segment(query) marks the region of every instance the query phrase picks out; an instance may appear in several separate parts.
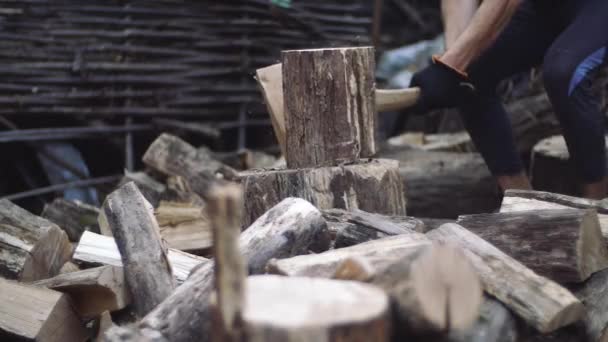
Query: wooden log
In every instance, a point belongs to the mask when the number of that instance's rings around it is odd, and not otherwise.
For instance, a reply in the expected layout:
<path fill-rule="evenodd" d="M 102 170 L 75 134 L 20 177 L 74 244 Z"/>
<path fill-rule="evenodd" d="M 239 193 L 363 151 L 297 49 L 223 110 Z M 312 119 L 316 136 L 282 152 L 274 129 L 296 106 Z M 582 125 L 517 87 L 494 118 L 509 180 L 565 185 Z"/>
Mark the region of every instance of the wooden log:
<path fill-rule="evenodd" d="M 384 158 L 395 159 L 400 161 L 399 171 L 407 193 L 407 213 L 412 216 L 419 217 L 455 219 L 458 215 L 467 214 L 474 214 L 493 211 L 499 206 L 501 193 L 481 156 L 473 153 L 430 152 L 398 149 L 381 151 L 380 156 Z"/>
<path fill-rule="evenodd" d="M 340 208 L 349 210 L 360 209 L 365 211 L 389 215 L 406 215 L 403 183 L 398 174 L 398 162 L 387 160 L 371 160 L 341 166 L 288 170 L 251 171 L 241 173 L 241 182 L 245 190 L 245 226 L 259 217 L 265 212 L 285 198 L 290 197 L 298 197 L 307 200 L 320 209 Z"/>
<path fill-rule="evenodd" d="M 122 267 L 110 266 L 103 266 L 85 270 L 64 274 L 48 279 L 34 282 L 33 285 L 44 287 L 62 292 L 70 295 L 76 311 L 84 318 L 94 318 L 106 311 L 115 311 L 125 308 L 131 301 L 130 294 L 124 282 L 124 276 Z"/>
<path fill-rule="evenodd" d="M 478 319 L 469 329 L 463 330 L 450 330 L 447 340 L 451 342 L 514 342 L 519 341 L 518 336 L 517 322 L 513 314 L 502 304 L 496 300 L 486 296 L 481 306 Z"/>
<path fill-rule="evenodd" d="M 263 96 L 269 112 L 275 135 L 282 153 L 285 157 L 286 153 L 285 123 L 282 78 L 282 68 L 281 64 L 275 64 L 265 68 L 257 69 L 256 72 L 256 79 Z"/>
<path fill-rule="evenodd" d="M 96 334 L 95 341 L 103 341 L 104 336 L 106 332 L 115 326 L 110 313 L 109 311 L 104 311 L 99 317 L 95 323 L 95 328 Z"/>
<path fill-rule="evenodd" d="M 161 242 L 158 225 L 153 215 L 150 211 L 149 204 L 134 183 L 130 182 L 111 193 L 104 202 L 102 209 L 115 238 L 125 270 L 125 278 L 131 292 L 135 309 L 138 315 L 142 317 L 149 312 L 167 297 L 174 290 L 175 286 L 171 266 L 168 260 L 166 247 Z"/>
<path fill-rule="evenodd" d="M 500 209 L 500 212 L 506 213 L 532 210 L 576 208 L 581 209 L 591 209 L 596 210 L 604 240 L 608 238 L 608 204 L 604 201 L 593 200 L 546 192 L 539 191 L 519 190 L 506 190 Z"/>
<path fill-rule="evenodd" d="M 388 298 L 381 290 L 370 285 L 355 282 L 308 278 L 271 276 L 252 276 L 247 280 L 245 309 L 243 314 L 249 341 L 326 341 L 330 342 L 371 341 L 390 341 L 390 310 Z M 320 308 L 331 308 L 331 310 L 320 310 Z"/>
<path fill-rule="evenodd" d="M 83 324 L 73 310 L 68 296 L 59 292 L 44 288 L 34 286 L 30 286 L 0 278 L 0 338 L 5 341 L 38 341 L 43 342 L 84 341 L 90 338 Z"/>
<path fill-rule="evenodd" d="M 528 155 L 536 144 L 541 140 L 560 133 L 561 129 L 552 107 L 551 103 L 546 93 L 542 93 L 524 97 L 506 104 L 506 110 L 510 117 L 513 133 L 518 151 L 524 155 Z"/>
<path fill-rule="evenodd" d="M 187 252 L 199 254 L 204 253 L 208 253 L 212 245 L 212 240 L 211 231 L 207 217 L 203 212 L 203 207 L 189 203 L 161 201 L 154 213 L 156 219 L 159 225 L 161 237 L 170 247 Z"/>
<path fill-rule="evenodd" d="M 499 300 L 530 325 L 542 333 L 550 332 L 579 320 L 583 315 L 584 307 L 580 301 L 570 292 L 556 283 L 535 273 L 476 235 L 456 224 L 448 223 L 425 234 L 432 240 L 443 243 L 455 243 L 462 247 L 478 274 L 486 292 Z"/>
<path fill-rule="evenodd" d="M 603 270 L 592 275 L 590 279 L 581 287 L 575 291 L 575 295 L 582 301 L 586 308 L 584 317 L 580 325 L 581 329 L 587 337 L 589 341 L 596 342 L 608 340 L 608 270 Z"/>
<path fill-rule="evenodd" d="M 165 174 L 170 175 L 180 176 L 186 179 L 193 191 L 202 196 L 206 193 L 211 185 L 220 177 L 227 179 L 234 179 L 238 176 L 236 171 L 212 158 L 205 150 L 197 149 L 177 137 L 167 134 L 162 134 L 152 143 L 144 155 L 143 160 L 145 164 Z"/>
<path fill-rule="evenodd" d="M 267 269 L 269 273 L 291 276 L 298 276 L 330 278 L 335 275 L 340 265 L 348 259 L 360 257 L 368 260 L 375 269 L 390 262 L 395 260 L 399 260 L 405 256 L 422 247 L 430 245 L 430 242 L 424 234 L 414 233 L 391 236 L 349 247 L 336 249 L 317 254 L 302 255 L 289 258 L 271 260 L 268 264 Z"/>
<path fill-rule="evenodd" d="M 246 263 L 240 253 L 238 243 L 238 239 L 241 229 L 243 198 L 242 189 L 236 184 L 222 186 L 217 186 L 211 189 L 208 197 L 207 212 L 212 228 L 213 233 L 215 286 L 216 303 L 215 308 L 216 312 L 213 331 L 215 341 L 237 342 L 243 340 L 245 332 L 243 320 L 244 300 L 245 293 Z"/>
<path fill-rule="evenodd" d="M 446 133 L 432 134 L 426 134 L 418 132 L 408 132 L 388 139 L 387 144 L 389 149 L 410 148 L 424 151 L 455 152 L 463 153 L 468 152 L 475 152 L 476 150 L 470 137 L 467 132 Z"/>
<path fill-rule="evenodd" d="M 89 232 L 85 232 L 82 237 L 74 252 L 73 260 L 77 262 L 95 266 L 102 265 L 109 265 L 123 267 L 121 256 L 116 243 L 113 238 Z M 167 254 L 175 278 L 178 283 L 184 282 L 195 267 L 200 264 L 208 261 L 208 259 L 173 249 L 169 249 Z"/>
<path fill-rule="evenodd" d="M 457 222 L 493 245 L 511 257 L 517 260 L 538 274 L 562 284 L 582 282 L 595 272 L 608 267 L 608 251 L 602 235 L 597 215 L 594 210 L 572 209 L 563 209 L 559 210 L 539 210 L 518 212 L 461 216 Z"/>
<path fill-rule="evenodd" d="M 57 198 L 51 204 L 46 204 L 41 216 L 56 224 L 66 232 L 70 241 L 75 242 L 79 240 L 84 230 L 90 230 L 94 232 L 98 232 L 99 228 L 97 224 L 97 218 L 99 214 L 99 209 L 78 201 L 72 201 L 61 198 Z"/>
<path fill-rule="evenodd" d="M 325 224 L 319 211 L 309 203 L 301 199 L 290 198 L 285 200 L 259 219 L 251 226 L 244 231 L 239 238 L 239 244 L 241 252 L 247 259 L 250 273 L 260 273 L 264 271 L 267 261 L 273 258 L 286 258 L 300 254 L 307 253 L 310 248 L 307 244 L 312 244 L 316 243 L 314 235 L 323 233 Z M 164 301 L 145 317 L 132 329 L 120 332 L 120 335 L 136 339 L 140 337 L 151 338 L 163 338 L 176 342 L 197 340 L 198 341 L 210 341 L 210 324 L 212 320 L 210 301 L 210 296 L 213 290 L 213 263 L 206 262 L 197 267 L 186 281 L 180 286 Z"/>
<path fill-rule="evenodd" d="M 167 189 L 165 185 L 149 176 L 146 172 L 133 172 L 125 171 L 125 174 L 123 178 L 120 183 L 121 186 L 131 181 L 135 183 L 148 202 L 150 202 L 153 207 L 157 207 L 163 195 Z"/>
<path fill-rule="evenodd" d="M 328 165 L 333 165 L 338 161 L 350 161 L 373 156 L 376 152 L 376 129 L 377 125 L 375 108 L 374 83 L 375 58 L 373 48 L 364 47 L 360 48 L 342 48 L 282 51 L 282 66 L 286 137 L 286 154 L 287 166 L 292 169 Z"/>
<path fill-rule="evenodd" d="M 48 278 L 58 274 L 64 263 L 69 259 L 72 249 L 67 236 L 57 225 L 43 218 L 36 216 L 7 200 L 0 200 L 0 256 L 0 275 L 5 278 L 19 280 L 25 282 Z"/>
<path fill-rule="evenodd" d="M 329 226 L 339 224 L 340 228 L 336 230 L 336 234 L 334 248 L 341 248 L 350 246 L 388 236 L 415 232 L 424 233 L 424 223 L 415 218 L 404 216 L 387 216 L 370 213 L 359 210 L 349 211 L 341 209 L 329 209 L 323 211 L 323 215 Z"/>

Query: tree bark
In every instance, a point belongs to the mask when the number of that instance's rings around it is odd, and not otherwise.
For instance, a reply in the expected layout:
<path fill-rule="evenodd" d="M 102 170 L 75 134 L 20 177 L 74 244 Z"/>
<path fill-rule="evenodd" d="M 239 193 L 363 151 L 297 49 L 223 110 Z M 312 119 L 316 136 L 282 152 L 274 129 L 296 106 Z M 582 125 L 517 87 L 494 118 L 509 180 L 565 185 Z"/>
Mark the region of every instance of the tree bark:
<path fill-rule="evenodd" d="M 244 317 L 249 341 L 283 341 L 287 342 L 304 341 L 348 342 L 363 341 L 390 341 L 390 310 L 388 298 L 379 288 L 355 282 L 308 278 L 291 278 L 276 276 L 255 276 L 248 279 Z M 318 308 L 332 308 L 328 312 Z"/>
<path fill-rule="evenodd" d="M 359 210 L 352 211 L 348 211 L 341 209 L 329 209 L 323 211 L 323 215 L 329 226 L 339 224 L 342 226 L 337 230 L 334 247 L 339 248 L 347 247 L 388 236 L 417 232 L 424 233 L 424 223 L 416 218 L 404 216 L 387 216 L 370 213 Z"/>
<path fill-rule="evenodd" d="M 46 204 L 41 216 L 56 224 L 66 232 L 70 241 L 77 242 L 85 230 L 90 230 L 94 232 L 99 232 L 99 228 L 97 223 L 97 219 L 99 214 L 99 209 L 78 201 L 72 201 L 61 198 L 57 198 L 51 204 Z"/>
<path fill-rule="evenodd" d="M 574 197 L 546 192 L 521 190 L 506 190 L 500 210 L 503 213 L 535 210 L 552 209 L 565 209 L 569 208 L 586 209 L 591 209 L 596 210 L 604 240 L 608 238 L 608 205 L 605 201 L 601 201 Z"/>
<path fill-rule="evenodd" d="M 123 266 L 120 252 L 114 239 L 109 237 L 89 232 L 85 232 L 82 237 L 74 252 L 73 260 L 77 262 L 89 265 L 109 265 L 121 267 Z M 173 249 L 168 249 L 168 259 L 172 269 L 173 275 L 178 283 L 184 282 L 188 277 L 192 270 L 198 265 L 207 261 L 208 259 Z"/>
<path fill-rule="evenodd" d="M 125 271 L 125 278 L 133 298 L 134 307 L 138 315 L 142 317 L 149 312 L 174 291 L 175 285 L 170 264 L 167 255 L 167 250 L 162 244 L 160 237 L 158 224 L 148 203 L 134 183 L 130 182 L 124 185 L 109 195 L 104 202 L 103 209 L 108 224 L 112 231 L 119 250 Z"/>
<path fill-rule="evenodd" d="M 320 209 L 326 209 L 339 208 L 349 210 L 360 209 L 366 211 L 389 215 L 405 215 L 405 201 L 403 183 L 398 173 L 398 166 L 395 161 L 383 160 L 372 160 L 338 166 L 317 168 L 290 170 L 276 170 L 243 172 L 241 181 L 245 190 L 245 226 L 259 217 L 269 209 L 287 197 L 298 197 L 307 200 Z"/>
<path fill-rule="evenodd" d="M 116 311 L 124 308 L 130 303 L 131 299 L 129 292 L 124 281 L 124 275 L 122 267 L 110 266 L 99 267 L 61 275 L 45 280 L 38 281 L 32 284 L 59 291 L 70 295 L 76 311 L 83 317 L 88 318 L 94 318 L 106 311 Z"/>
<path fill-rule="evenodd" d="M 36 216 L 7 200 L 0 200 L 0 250 L 0 276 L 25 282 L 48 278 L 58 274 L 63 264 L 69 260 L 72 249 L 67 236 L 57 225 L 43 218 Z"/>
<path fill-rule="evenodd" d="M 60 292 L 34 286 L 29 286 L 0 278 L 0 326 L 0 339 L 7 341 L 36 341 L 43 342 L 86 341 L 89 336 L 84 326 L 72 308 L 69 298 Z"/>
<path fill-rule="evenodd" d="M 338 161 L 351 161 L 373 156 L 376 151 L 376 130 L 377 126 L 375 106 L 375 88 L 374 81 L 375 59 L 373 48 L 363 47 L 361 48 L 345 48 L 285 51 L 282 54 L 282 65 L 286 136 L 286 154 L 287 166 L 292 169 L 333 165 Z"/>
<path fill-rule="evenodd" d="M 399 171 L 406 190 L 408 215 L 419 217 L 455 219 L 458 215 L 491 212 L 499 206 L 501 195 L 495 181 L 480 155 L 472 153 L 431 152 L 397 149 L 399 150 L 387 150 L 380 153 L 382 158 L 396 159 L 400 161 Z"/>
<path fill-rule="evenodd" d="M 593 273 L 608 267 L 608 250 L 602 236 L 597 214 L 594 210 L 570 209 L 559 210 L 539 210 L 519 212 L 462 216 L 458 219 L 458 223 L 471 231 L 542 276 L 549 278 L 561 284 L 576 283 L 584 281 Z"/>
<path fill-rule="evenodd" d="M 550 332 L 579 320 L 583 315 L 585 306 L 570 292 L 556 283 L 535 273 L 476 235 L 456 224 L 446 224 L 425 234 L 433 241 L 444 243 L 455 243 L 463 248 L 465 252 L 479 276 L 486 292 L 494 296 L 534 328 L 543 333 Z"/>

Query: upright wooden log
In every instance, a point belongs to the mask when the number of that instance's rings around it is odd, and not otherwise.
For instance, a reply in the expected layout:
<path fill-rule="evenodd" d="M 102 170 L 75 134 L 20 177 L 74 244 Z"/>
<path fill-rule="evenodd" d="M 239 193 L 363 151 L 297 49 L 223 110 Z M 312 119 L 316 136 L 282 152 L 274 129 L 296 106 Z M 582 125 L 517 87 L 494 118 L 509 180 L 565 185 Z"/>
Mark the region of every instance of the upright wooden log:
<path fill-rule="evenodd" d="M 67 236 L 57 225 L 43 218 L 36 216 L 7 200 L 0 200 L 0 276 L 25 282 L 48 278 L 58 274 L 64 263 L 69 260 L 72 249 Z"/>
<path fill-rule="evenodd" d="M 85 232 L 82 236 L 74 252 L 73 259 L 74 261 L 88 265 L 110 265 L 119 267 L 123 266 L 121 255 L 115 241 L 112 237 L 108 237 L 90 232 Z M 200 264 L 208 261 L 208 259 L 173 249 L 169 249 L 167 255 L 176 281 L 180 283 L 185 281 L 193 269 Z"/>
<path fill-rule="evenodd" d="M 102 266 L 85 270 L 64 274 L 48 279 L 35 282 L 33 285 L 40 286 L 55 290 L 69 294 L 76 310 L 82 317 L 89 318 L 94 318 L 106 311 L 116 311 L 124 308 L 131 302 L 130 294 L 124 281 L 124 275 L 122 267 L 110 266 Z"/>
<path fill-rule="evenodd" d="M 270 66 L 256 70 L 256 78 L 268 109 L 276 138 L 282 153 L 285 157 L 286 153 L 286 138 L 285 134 L 286 130 L 285 126 L 284 103 L 283 95 L 282 64 L 275 64 Z"/>
<path fill-rule="evenodd" d="M 505 194 L 499 211 L 504 213 L 534 210 L 555 209 L 579 208 L 580 209 L 591 209 L 596 210 L 604 239 L 608 239 L 608 204 L 604 201 L 593 200 L 546 192 L 538 191 L 516 190 L 507 190 Z"/>
<path fill-rule="evenodd" d="M 283 87 L 286 131 L 286 154 L 287 166 L 292 169 L 325 165 L 332 165 L 337 161 L 349 161 L 372 156 L 376 151 L 375 133 L 377 124 L 375 108 L 374 83 L 375 58 L 373 47 L 343 48 L 283 51 L 282 56 Z"/>
<path fill-rule="evenodd" d="M 443 243 L 455 243 L 462 247 L 480 277 L 485 291 L 495 297 L 530 325 L 542 333 L 550 332 L 574 322 L 582 318 L 584 311 L 584 306 L 573 294 L 553 281 L 538 275 L 476 235 L 456 224 L 448 223 L 425 234 L 432 240 Z"/>
<path fill-rule="evenodd" d="M 301 199 L 288 199 L 274 208 L 243 232 L 239 238 L 239 244 L 241 252 L 248 260 L 248 269 L 253 273 L 262 273 L 268 260 L 275 257 L 286 258 L 308 252 L 317 239 L 314 235 L 323 233 L 325 225 L 321 214 L 315 207 Z M 132 329 L 121 334 L 136 339 L 140 337 L 151 338 L 162 338 L 176 342 L 189 341 L 211 341 L 210 324 L 212 320 L 210 301 L 210 296 L 213 290 L 213 262 L 206 262 L 197 267 L 186 281 L 180 286 L 164 301 L 145 317 Z"/>
<path fill-rule="evenodd" d="M 372 341 L 382 342 L 390 340 L 390 310 L 388 298 L 381 290 L 370 285 L 355 282 L 308 278 L 271 276 L 248 277 L 244 317 L 249 341 L 283 341 L 287 342 L 306 341 L 347 342 Z"/>
<path fill-rule="evenodd" d="M 240 186 L 233 184 L 224 186 L 216 186 L 210 190 L 206 210 L 212 227 L 214 252 L 215 278 L 217 317 L 214 321 L 214 341 L 239 342 L 244 338 L 243 313 L 245 289 L 245 281 L 247 273 L 245 260 L 240 254 L 238 243 L 238 238 L 241 231 L 243 196 Z"/>
<path fill-rule="evenodd" d="M 158 225 L 145 199 L 134 183 L 130 182 L 124 185 L 109 195 L 104 202 L 103 210 L 108 223 L 115 237 L 125 270 L 125 277 L 133 298 L 134 307 L 138 315 L 142 317 L 149 312 L 174 291 L 175 285 L 170 264 L 167 257 L 167 250 L 161 243 Z"/>
<path fill-rule="evenodd" d="M 388 160 L 372 160 L 338 166 L 289 170 L 252 171 L 242 173 L 241 182 L 245 190 L 245 225 L 249 224 L 282 200 L 289 197 L 297 197 L 305 199 L 320 209 L 326 209 L 339 208 L 349 210 L 359 209 L 364 211 L 389 215 L 406 215 L 403 183 L 399 175 L 397 162 Z"/>
<path fill-rule="evenodd" d="M 220 177 L 227 179 L 234 179 L 237 175 L 236 171 L 214 159 L 211 155 L 204 150 L 196 149 L 192 146 L 179 138 L 165 133 L 159 136 L 150 146 L 144 155 L 143 160 L 145 164 L 165 174 L 169 175 L 180 176 L 187 180 L 191 189 L 199 195 L 204 196 L 212 184 Z"/>
<path fill-rule="evenodd" d="M 547 277 L 561 284 L 582 282 L 595 272 L 608 268 L 608 250 L 602 236 L 597 214 L 594 210 L 570 209 L 559 210 L 539 210 L 519 212 L 462 216 L 458 219 L 458 223 L 471 231 L 542 276 Z"/>
<path fill-rule="evenodd" d="M 99 209 L 93 206 L 77 201 L 72 201 L 61 198 L 57 198 L 51 204 L 46 204 L 41 216 L 56 224 L 66 232 L 70 241 L 78 241 L 85 230 L 90 230 L 94 232 L 98 232 L 99 228 L 97 224 L 97 218 L 99 214 Z"/>
<path fill-rule="evenodd" d="M 39 287 L 26 285 L 0 278 L 0 338 L 4 341 L 30 341 L 45 342 L 86 341 L 89 337 L 84 325 L 73 310 L 68 296 L 56 291 Z"/>

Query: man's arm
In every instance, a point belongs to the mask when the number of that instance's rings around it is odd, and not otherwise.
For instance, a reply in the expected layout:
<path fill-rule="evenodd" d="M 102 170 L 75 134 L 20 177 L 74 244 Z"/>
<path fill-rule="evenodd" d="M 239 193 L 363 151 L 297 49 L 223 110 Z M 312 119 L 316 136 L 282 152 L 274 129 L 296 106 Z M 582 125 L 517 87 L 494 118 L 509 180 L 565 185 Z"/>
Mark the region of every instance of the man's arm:
<path fill-rule="evenodd" d="M 444 27 L 445 41 L 445 46 L 446 50 L 452 47 L 457 38 L 464 32 L 474 16 L 479 4 L 479 0 L 442 0 L 441 4 L 441 8 Z"/>
<path fill-rule="evenodd" d="M 484 0 L 467 27 L 450 46 L 443 56 L 440 58 L 441 62 L 457 70 L 464 72 L 475 58 L 476 58 L 494 42 L 500 32 L 504 29 L 522 1 L 523 0 Z M 453 0 L 444 0 L 444 2 L 456 2 Z"/>

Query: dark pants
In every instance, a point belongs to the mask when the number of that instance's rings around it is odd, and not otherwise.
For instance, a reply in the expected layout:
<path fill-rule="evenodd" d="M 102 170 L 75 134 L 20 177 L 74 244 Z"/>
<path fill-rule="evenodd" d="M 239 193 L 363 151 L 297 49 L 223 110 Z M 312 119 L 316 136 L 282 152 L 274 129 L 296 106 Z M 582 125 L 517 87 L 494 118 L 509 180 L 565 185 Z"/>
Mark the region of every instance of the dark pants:
<path fill-rule="evenodd" d="M 573 0 L 543 1 L 525 0 L 506 28 L 499 36 L 494 45 L 483 54 L 468 70 L 471 79 L 480 93 L 475 99 L 460 107 L 465 125 L 478 149 L 494 175 L 513 175 L 523 171 L 523 166 L 515 145 L 508 116 L 496 92 L 497 84 L 502 80 L 517 73 L 542 64 L 542 69 L 545 87 L 561 125 L 571 158 L 583 183 L 594 183 L 604 178 L 606 171 L 606 160 L 604 136 L 604 123 L 598 100 L 591 88 L 594 72 L 606 61 L 608 38 L 608 0 Z"/>

